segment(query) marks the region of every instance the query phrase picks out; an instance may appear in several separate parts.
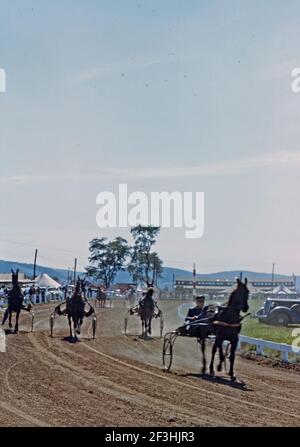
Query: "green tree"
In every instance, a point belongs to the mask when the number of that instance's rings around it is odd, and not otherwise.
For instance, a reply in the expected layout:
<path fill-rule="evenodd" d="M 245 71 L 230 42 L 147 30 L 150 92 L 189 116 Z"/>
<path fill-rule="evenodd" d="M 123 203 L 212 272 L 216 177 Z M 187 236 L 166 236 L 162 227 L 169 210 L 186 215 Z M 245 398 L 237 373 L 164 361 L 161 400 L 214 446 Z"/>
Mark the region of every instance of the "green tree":
<path fill-rule="evenodd" d="M 159 227 L 149 226 L 143 226 L 139 225 L 131 229 L 131 234 L 134 240 L 134 244 L 131 250 L 130 263 L 129 261 L 128 270 L 135 282 L 142 281 L 154 282 L 157 278 L 161 276 L 162 270 L 162 261 L 156 252 L 151 252 L 152 247 L 155 245 L 157 236 L 159 235 L 160 229 Z"/>
<path fill-rule="evenodd" d="M 126 259 L 129 253 L 129 249 L 127 241 L 120 237 L 118 237 L 111 241 L 108 241 L 107 238 L 96 238 L 89 242 L 89 250 L 91 254 L 89 258 L 89 266 L 86 267 L 87 275 L 103 282 L 108 289 L 113 283 L 118 272 L 126 269 Z"/>

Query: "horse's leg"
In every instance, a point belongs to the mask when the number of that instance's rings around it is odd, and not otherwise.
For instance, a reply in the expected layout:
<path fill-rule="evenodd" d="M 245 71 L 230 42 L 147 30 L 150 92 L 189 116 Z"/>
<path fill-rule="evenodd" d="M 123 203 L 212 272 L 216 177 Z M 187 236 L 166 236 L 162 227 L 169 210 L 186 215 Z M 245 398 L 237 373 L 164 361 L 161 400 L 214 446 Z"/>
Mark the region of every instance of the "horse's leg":
<path fill-rule="evenodd" d="M 201 341 L 202 360 L 202 374 L 205 374 L 206 372 L 206 364 L 205 347 L 205 337 L 203 337 Z"/>
<path fill-rule="evenodd" d="M 77 322 L 75 317 L 73 317 L 73 322 L 74 338 L 76 342 L 77 340 Z"/>
<path fill-rule="evenodd" d="M 152 318 L 150 315 L 148 322 L 148 332 L 150 336 L 152 332 L 151 326 Z"/>
<path fill-rule="evenodd" d="M 16 320 L 14 332 L 16 335 L 18 332 L 18 326 L 20 311 L 17 311 L 16 314 Z"/>
<path fill-rule="evenodd" d="M 234 367 L 235 353 L 238 343 L 238 339 L 235 339 L 231 341 L 230 357 L 229 356 L 230 364 L 230 369 L 229 374 L 231 378 L 232 382 L 236 380 L 236 376 L 234 374 Z"/>
<path fill-rule="evenodd" d="M 141 320 L 142 324 L 142 337 L 146 336 L 145 335 L 146 327 L 146 322 L 142 316 Z"/>
<path fill-rule="evenodd" d="M 211 361 L 209 369 L 210 369 L 210 374 L 213 375 L 214 375 L 214 360 L 217 349 L 219 342 L 218 338 L 216 338 L 216 339 L 213 346 L 212 350 Z"/>
<path fill-rule="evenodd" d="M 68 320 L 70 332 L 70 338 L 74 337 L 73 336 L 72 329 L 71 318 L 68 314 Z"/>
<path fill-rule="evenodd" d="M 223 351 L 223 342 L 220 342 L 219 347 L 219 353 L 220 359 L 219 363 L 217 367 L 217 371 L 219 372 L 222 371 L 222 365 L 225 359 L 225 357 Z"/>
<path fill-rule="evenodd" d="M 12 311 L 9 311 L 9 328 L 12 329 Z"/>
<path fill-rule="evenodd" d="M 2 325 L 4 325 L 7 320 L 7 319 L 9 315 L 9 308 L 7 308 L 4 314 L 2 322 Z"/>
<path fill-rule="evenodd" d="M 77 322 L 77 334 L 80 335 L 81 326 L 83 322 L 83 318 L 82 317 L 78 317 Z"/>

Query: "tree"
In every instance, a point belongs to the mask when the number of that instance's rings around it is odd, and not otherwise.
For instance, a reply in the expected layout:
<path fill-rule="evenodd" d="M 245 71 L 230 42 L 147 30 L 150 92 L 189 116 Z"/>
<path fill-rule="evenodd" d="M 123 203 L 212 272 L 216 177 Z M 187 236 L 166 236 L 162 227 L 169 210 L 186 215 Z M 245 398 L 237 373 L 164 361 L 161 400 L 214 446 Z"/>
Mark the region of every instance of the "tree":
<path fill-rule="evenodd" d="M 107 241 L 107 238 L 96 238 L 90 241 L 89 248 L 91 255 L 89 258 L 90 265 L 86 269 L 87 275 L 103 282 L 108 289 L 113 283 L 118 272 L 125 270 L 125 260 L 129 253 L 129 249 L 127 241 L 120 237 L 118 237 L 111 241 Z"/>
<path fill-rule="evenodd" d="M 134 240 L 134 244 L 131 250 L 130 262 L 128 266 L 128 272 L 132 275 L 133 281 L 138 282 L 139 280 L 153 282 L 162 274 L 162 262 L 157 253 L 155 252 L 151 252 L 152 247 L 156 242 L 156 238 L 159 234 L 161 228 L 152 226 L 144 226 L 139 225 L 130 229 Z"/>
<path fill-rule="evenodd" d="M 156 284 L 157 285 L 158 278 L 161 278 L 163 271 L 163 263 L 161 259 L 159 257 L 158 253 L 154 252 L 152 254 L 151 252 L 149 256 L 150 260 L 150 269 L 152 272 L 152 280 L 151 282 Z"/>

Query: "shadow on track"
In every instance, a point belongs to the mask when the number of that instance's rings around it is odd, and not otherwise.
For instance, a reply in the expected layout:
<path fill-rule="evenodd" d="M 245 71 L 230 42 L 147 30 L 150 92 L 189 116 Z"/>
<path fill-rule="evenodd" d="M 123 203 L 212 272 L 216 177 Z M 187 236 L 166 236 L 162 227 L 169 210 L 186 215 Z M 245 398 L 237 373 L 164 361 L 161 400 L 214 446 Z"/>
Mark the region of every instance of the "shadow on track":
<path fill-rule="evenodd" d="M 208 374 L 203 374 L 188 373 L 184 374 L 178 374 L 178 376 L 183 377 L 190 377 L 199 378 L 210 382 L 224 385 L 229 386 L 233 388 L 239 389 L 242 391 L 253 391 L 252 389 L 248 387 L 246 383 L 242 381 L 238 381 L 234 382 L 229 378 L 221 376 L 212 376 Z"/>

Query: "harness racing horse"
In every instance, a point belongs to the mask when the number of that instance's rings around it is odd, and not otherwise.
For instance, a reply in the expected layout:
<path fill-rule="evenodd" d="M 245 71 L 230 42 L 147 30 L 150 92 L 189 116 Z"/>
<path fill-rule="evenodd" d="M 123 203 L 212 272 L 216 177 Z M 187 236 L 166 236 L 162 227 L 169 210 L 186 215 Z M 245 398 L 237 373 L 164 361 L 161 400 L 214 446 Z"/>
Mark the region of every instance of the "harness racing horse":
<path fill-rule="evenodd" d="M 15 273 L 11 268 L 12 276 L 12 283 L 13 287 L 8 293 L 7 300 L 8 298 L 8 307 L 5 312 L 2 323 L 3 326 L 9 317 L 9 328 L 12 329 L 12 313 L 15 312 L 16 314 L 16 320 L 15 325 L 14 334 L 18 334 L 18 329 L 19 317 L 22 309 L 30 313 L 32 305 L 31 307 L 30 303 L 26 308 L 23 304 L 24 297 L 18 280 L 19 269 L 17 269 Z"/>
<path fill-rule="evenodd" d="M 98 302 L 100 307 L 103 308 L 105 308 L 107 296 L 105 292 L 100 288 L 99 288 L 97 293 L 96 302 L 96 303 Z"/>
<path fill-rule="evenodd" d="M 85 281 L 78 278 L 75 289 L 71 299 L 66 301 L 66 307 L 64 311 L 60 309 L 64 302 L 55 308 L 55 312 L 59 315 L 67 315 L 70 331 L 70 337 L 77 341 L 77 337 L 80 333 L 80 329 L 83 322 L 83 317 L 89 317 L 95 313 L 94 309 L 88 302 L 85 297 Z M 85 304 L 89 304 L 90 308 L 88 312 L 85 311 Z M 73 321 L 74 336 L 73 337 L 72 325 Z"/>
<path fill-rule="evenodd" d="M 222 346 L 223 341 L 230 341 L 230 354 L 229 358 L 230 364 L 229 374 L 232 381 L 236 380 L 234 373 L 234 367 L 235 353 L 238 343 L 238 338 L 241 327 L 242 318 L 240 316 L 241 311 L 245 313 L 247 312 L 249 308 L 248 303 L 249 291 L 247 287 L 247 277 L 244 283 L 239 279 L 237 279 L 237 287 L 230 295 L 227 307 L 222 307 L 214 319 L 213 323 L 215 336 L 216 336 L 212 350 L 212 354 L 210 366 L 210 374 L 214 376 L 214 360 L 217 349 L 219 349 L 220 357 L 220 361 L 217 367 L 218 372 L 222 370 L 222 365 L 225 359 Z"/>
<path fill-rule="evenodd" d="M 152 318 L 155 317 L 155 310 L 156 304 L 153 298 L 154 289 L 153 284 L 147 282 L 148 287 L 147 291 L 142 299 L 140 300 L 139 305 L 139 310 L 138 312 L 141 319 L 142 325 L 142 337 L 146 337 L 148 333 L 150 336 L 152 331 L 151 326 Z"/>

